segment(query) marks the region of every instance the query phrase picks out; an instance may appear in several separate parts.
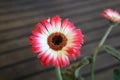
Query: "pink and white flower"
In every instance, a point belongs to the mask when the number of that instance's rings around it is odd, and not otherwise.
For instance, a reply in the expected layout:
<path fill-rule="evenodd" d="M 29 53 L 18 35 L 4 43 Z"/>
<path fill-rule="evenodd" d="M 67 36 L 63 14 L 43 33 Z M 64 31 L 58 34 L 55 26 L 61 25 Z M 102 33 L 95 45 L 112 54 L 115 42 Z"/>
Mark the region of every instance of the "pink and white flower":
<path fill-rule="evenodd" d="M 108 19 L 113 22 L 120 23 L 120 13 L 117 12 L 117 11 L 110 9 L 105 9 L 103 13 L 102 14 L 103 17 Z"/>
<path fill-rule="evenodd" d="M 30 39 L 30 43 L 32 46 L 32 51 L 36 53 L 38 53 L 38 58 L 41 58 L 41 64 L 46 65 L 44 66 L 48 66 L 51 62 L 53 66 L 57 67 L 61 66 L 59 67 L 65 67 L 65 66 L 70 64 L 69 56 L 70 57 L 74 57 L 72 58 L 76 59 L 76 55 L 80 55 L 80 50 L 79 50 L 81 47 L 84 41 L 83 39 L 83 35 L 80 29 L 76 29 L 73 23 L 71 23 L 68 19 L 64 19 L 62 22 L 61 19 L 59 16 L 56 16 L 48 19 L 46 19 L 41 21 L 41 24 L 40 22 L 36 24 L 35 28 L 32 30 L 32 34 L 34 34 L 29 37 Z"/>

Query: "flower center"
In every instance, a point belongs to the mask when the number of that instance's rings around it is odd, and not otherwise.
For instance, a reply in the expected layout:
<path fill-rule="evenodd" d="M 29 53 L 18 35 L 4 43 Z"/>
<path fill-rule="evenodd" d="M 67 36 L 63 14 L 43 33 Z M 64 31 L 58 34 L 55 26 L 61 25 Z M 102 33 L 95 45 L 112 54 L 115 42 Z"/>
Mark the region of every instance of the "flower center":
<path fill-rule="evenodd" d="M 51 49 L 52 47 L 52 49 L 57 51 L 62 49 L 66 44 L 67 43 L 67 39 L 65 35 L 61 33 L 57 32 L 56 33 L 52 33 L 48 38 L 47 40 L 48 44 L 50 47 Z"/>
<path fill-rule="evenodd" d="M 52 40 L 52 43 L 54 43 L 54 45 L 60 45 L 61 41 L 62 43 L 62 38 L 59 34 L 58 36 L 54 36 Z"/>

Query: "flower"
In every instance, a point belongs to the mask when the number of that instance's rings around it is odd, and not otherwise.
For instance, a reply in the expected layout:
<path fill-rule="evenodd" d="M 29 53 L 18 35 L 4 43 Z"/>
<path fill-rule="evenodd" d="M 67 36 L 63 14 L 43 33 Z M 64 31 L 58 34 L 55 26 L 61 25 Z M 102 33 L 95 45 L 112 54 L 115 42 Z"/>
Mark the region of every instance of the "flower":
<path fill-rule="evenodd" d="M 48 66 L 51 62 L 53 66 L 57 67 L 61 66 L 59 67 L 65 67 L 65 66 L 70 64 L 69 56 L 70 57 L 74 57 L 72 58 L 76 59 L 76 55 L 80 55 L 80 51 L 79 50 L 81 47 L 84 41 L 83 39 L 83 35 L 80 29 L 76 29 L 73 23 L 71 23 L 68 19 L 64 19 L 62 22 L 61 19 L 59 16 L 54 16 L 54 17 L 47 19 L 41 21 L 41 24 L 40 22 L 36 24 L 35 28 L 32 30 L 32 34 L 34 34 L 29 37 L 30 41 L 31 46 L 32 44 L 32 50 L 34 53 L 38 53 L 38 58 L 41 58 L 41 64 L 46 65 L 44 66 Z"/>
<path fill-rule="evenodd" d="M 108 9 L 104 10 L 104 12 L 102 14 L 103 17 L 108 19 L 113 22 L 120 23 L 120 13 L 119 13 L 116 11 L 111 9 Z"/>

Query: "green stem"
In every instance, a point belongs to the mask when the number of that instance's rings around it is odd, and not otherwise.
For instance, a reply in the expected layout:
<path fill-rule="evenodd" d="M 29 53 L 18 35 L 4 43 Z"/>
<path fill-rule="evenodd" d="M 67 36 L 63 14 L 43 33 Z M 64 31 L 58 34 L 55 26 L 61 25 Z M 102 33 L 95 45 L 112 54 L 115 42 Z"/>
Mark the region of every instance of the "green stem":
<path fill-rule="evenodd" d="M 112 23 L 104 35 L 99 44 L 96 48 L 92 56 L 92 60 L 91 69 L 91 80 L 94 80 L 94 67 L 96 58 L 98 53 L 100 49 L 103 45 L 107 38 L 113 27 L 117 25 L 114 23 L 113 25 Z"/>
<path fill-rule="evenodd" d="M 60 67 L 59 67 L 57 68 L 56 69 L 56 74 L 58 78 L 58 80 L 62 80 L 61 71 L 60 72 Z"/>

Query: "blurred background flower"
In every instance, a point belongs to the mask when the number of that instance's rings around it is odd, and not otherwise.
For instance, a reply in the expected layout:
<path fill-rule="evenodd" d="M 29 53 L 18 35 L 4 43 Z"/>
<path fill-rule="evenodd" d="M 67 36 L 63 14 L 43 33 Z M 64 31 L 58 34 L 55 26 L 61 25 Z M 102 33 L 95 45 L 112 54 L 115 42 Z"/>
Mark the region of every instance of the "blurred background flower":
<path fill-rule="evenodd" d="M 106 18 L 112 22 L 120 23 L 120 13 L 115 10 L 111 9 L 105 9 L 103 13 L 102 14 L 103 17 Z"/>

